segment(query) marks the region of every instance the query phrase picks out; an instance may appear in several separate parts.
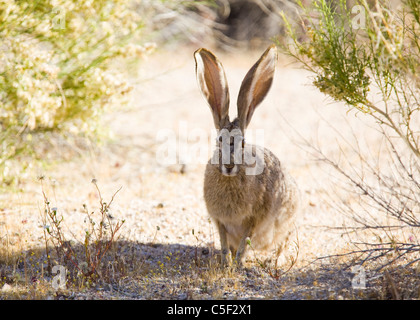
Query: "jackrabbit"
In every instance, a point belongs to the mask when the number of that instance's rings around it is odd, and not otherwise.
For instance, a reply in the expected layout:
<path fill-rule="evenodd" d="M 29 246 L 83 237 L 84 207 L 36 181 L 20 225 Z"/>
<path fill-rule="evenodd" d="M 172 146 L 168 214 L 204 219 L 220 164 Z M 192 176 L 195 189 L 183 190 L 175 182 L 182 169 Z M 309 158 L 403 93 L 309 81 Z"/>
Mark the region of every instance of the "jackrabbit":
<path fill-rule="evenodd" d="M 216 151 L 206 166 L 204 181 L 204 197 L 208 213 L 216 224 L 219 232 L 223 264 L 232 264 L 231 250 L 236 252 L 236 262 L 240 267 L 244 263 L 249 241 L 254 249 L 265 250 L 277 245 L 277 250 L 281 252 L 293 229 L 293 218 L 297 210 L 299 196 L 295 182 L 285 170 L 276 156 L 266 148 L 245 143 L 244 133 L 256 108 L 262 101 L 271 87 L 277 58 L 277 48 L 273 45 L 268 48 L 246 75 L 241 85 L 237 105 L 238 117 L 231 121 L 229 119 L 229 90 L 223 66 L 211 52 L 203 48 L 197 50 L 194 54 L 196 65 L 196 73 L 199 86 L 210 107 L 218 134 Z"/>

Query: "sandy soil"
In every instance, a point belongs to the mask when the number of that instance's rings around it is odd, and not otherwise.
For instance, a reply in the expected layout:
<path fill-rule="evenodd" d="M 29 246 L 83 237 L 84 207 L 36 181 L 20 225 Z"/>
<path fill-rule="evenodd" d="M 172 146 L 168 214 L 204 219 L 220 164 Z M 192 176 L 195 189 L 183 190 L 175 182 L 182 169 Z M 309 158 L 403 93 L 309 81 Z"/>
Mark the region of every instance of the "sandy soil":
<path fill-rule="evenodd" d="M 192 53 L 196 47 L 169 53 L 158 52 L 140 65 L 139 73 L 135 80 L 135 95 L 129 106 L 106 116 L 106 122 L 112 131 L 115 139 L 99 148 L 94 147 L 89 151 L 83 150 L 69 162 L 61 162 L 45 171 L 44 188 L 52 203 L 64 217 L 68 236 L 81 240 L 86 223 L 81 208 L 84 204 L 97 209 L 98 197 L 90 179 L 97 179 L 103 198 L 108 201 L 117 189 L 122 188 L 115 198 L 112 208 L 113 218 L 125 220 L 116 257 L 133 266 L 141 274 L 120 277 L 118 282 L 83 291 L 68 291 L 67 298 L 168 298 L 172 299 L 253 298 L 279 299 L 332 298 L 368 298 L 368 290 L 353 290 L 351 284 L 354 274 L 339 267 L 340 260 L 323 260 L 311 264 L 318 257 L 346 252 L 351 249 L 348 237 L 325 227 L 342 226 L 344 219 L 326 200 L 332 195 L 338 174 L 334 170 L 319 162 L 307 152 L 304 140 L 319 144 L 326 153 L 336 157 L 340 152 L 337 143 L 339 133 L 350 140 L 355 131 L 372 153 L 379 140 L 375 130 L 364 124 L 342 104 L 333 103 L 311 86 L 308 73 L 289 64 L 281 57 L 272 88 L 267 98 L 255 113 L 249 128 L 251 133 L 258 129 L 264 129 L 264 145 L 277 155 L 297 181 L 303 197 L 301 211 L 297 223 L 299 247 L 298 261 L 290 271 L 277 279 L 272 277 L 256 261 L 271 257 L 271 253 L 256 253 L 243 271 L 225 271 L 207 266 L 213 260 L 219 247 L 218 236 L 207 215 L 202 196 L 204 164 L 195 160 L 185 165 L 165 165 L 156 156 L 163 146 L 156 138 L 171 131 L 178 146 L 193 147 L 199 140 L 211 145 L 209 132 L 214 128 L 211 114 L 197 87 Z M 34 179 L 23 184 L 24 192 L 0 195 L 0 229 L 9 246 L 26 252 L 44 249 L 41 216 L 43 202 L 40 183 Z M 240 83 L 246 72 L 263 51 L 244 54 L 218 54 L 225 67 L 230 86 L 231 100 L 234 107 Z M 376 280 L 368 272 L 368 283 L 377 296 Z M 287 262 L 278 270 L 287 270 Z M 204 138 L 193 136 L 204 132 Z M 54 152 L 61 152 L 58 145 Z"/>

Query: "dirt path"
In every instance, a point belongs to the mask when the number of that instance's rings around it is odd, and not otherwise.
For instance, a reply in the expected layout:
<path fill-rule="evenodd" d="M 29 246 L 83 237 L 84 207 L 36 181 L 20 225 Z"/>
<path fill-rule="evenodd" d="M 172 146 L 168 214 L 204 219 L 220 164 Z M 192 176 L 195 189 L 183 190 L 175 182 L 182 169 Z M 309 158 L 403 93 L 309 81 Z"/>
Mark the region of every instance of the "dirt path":
<path fill-rule="evenodd" d="M 303 139 L 318 143 L 332 155 L 338 152 L 336 141 L 337 133 L 328 126 L 328 121 L 350 138 L 353 132 L 344 130 L 351 127 L 374 146 L 377 140 L 373 130 L 363 125 L 341 105 L 332 103 L 311 86 L 308 73 L 292 67 L 281 59 L 270 94 L 256 112 L 249 128 L 251 133 L 260 128 L 264 130 L 264 144 L 276 154 L 296 179 L 303 196 L 301 215 L 297 223 L 299 238 L 299 258 L 295 267 L 288 273 L 278 279 L 272 277 L 253 258 L 246 271 L 223 271 L 211 266 L 219 243 L 215 229 L 209 221 L 202 198 L 204 164 L 194 161 L 183 166 L 178 164 L 164 165 L 155 155 L 162 150 L 162 142 L 157 141 L 157 135 L 168 136 L 171 132 L 177 144 L 192 149 L 200 140 L 210 144 L 209 134 L 213 124 L 210 112 L 197 87 L 192 54 L 194 47 L 171 53 L 157 53 L 141 65 L 133 101 L 125 110 L 116 112 L 105 118 L 116 137 L 100 151 L 82 152 L 82 156 L 67 163 L 62 163 L 45 173 L 45 188 L 58 210 L 64 215 L 68 233 L 80 239 L 86 226 L 81 208 L 83 203 L 93 208 L 97 206 L 98 198 L 90 180 L 96 178 L 105 201 L 121 186 L 112 207 L 113 218 L 126 220 L 115 253 L 124 263 L 124 272 L 109 281 L 112 285 L 99 286 L 87 291 L 71 291 L 70 297 L 107 298 L 172 298 L 176 299 L 249 298 L 290 299 L 315 298 L 352 298 L 365 297 L 366 291 L 359 292 L 351 288 L 352 274 L 326 262 L 303 268 L 317 257 L 345 252 L 349 248 L 348 239 L 324 227 L 341 225 L 344 219 L 325 200 L 337 174 L 318 162 L 301 147 Z M 23 250 L 38 250 L 38 255 L 42 256 L 43 244 L 41 223 L 42 199 L 39 182 L 33 181 L 26 184 L 24 193 L 2 195 L 0 216 L 3 220 L 2 228 L 8 235 L 9 246 Z M 235 104 L 240 81 L 261 52 L 255 52 L 244 56 L 220 54 L 230 84 L 231 100 Z M 270 257 L 270 253 L 255 256 L 261 259 Z M 281 269 L 287 269 L 287 262 Z"/>

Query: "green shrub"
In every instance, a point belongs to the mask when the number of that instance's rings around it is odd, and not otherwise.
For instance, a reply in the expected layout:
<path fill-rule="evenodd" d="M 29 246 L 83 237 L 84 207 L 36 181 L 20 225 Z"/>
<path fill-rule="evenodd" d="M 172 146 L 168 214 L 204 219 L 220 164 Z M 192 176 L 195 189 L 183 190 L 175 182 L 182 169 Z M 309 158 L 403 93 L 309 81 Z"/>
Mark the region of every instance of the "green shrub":
<path fill-rule="evenodd" d="M 328 0 L 316 0 L 312 2 L 316 14 L 311 14 L 310 9 L 302 7 L 307 25 L 305 29 L 305 36 L 308 41 L 301 41 L 284 16 L 293 43 L 286 47 L 286 52 L 298 61 L 302 62 L 306 68 L 315 74 L 314 85 L 321 91 L 337 101 L 343 101 L 356 110 L 374 117 L 377 122 L 390 128 L 404 141 L 416 157 L 420 157 L 420 149 L 416 116 L 419 110 L 418 98 L 420 91 L 420 23 L 419 18 L 420 2 L 411 0 L 405 1 L 403 8 L 395 12 L 376 1 L 376 9 L 371 9 L 365 0 L 355 1 L 362 16 L 361 23 L 344 0 L 337 0 L 338 6 L 332 6 Z M 371 90 L 374 86 L 380 90 L 382 101 L 376 102 Z"/>
<path fill-rule="evenodd" d="M 135 11 L 136 0 L 97 0 L 83 1 L 57 0 L 13 1 L 0 1 L 0 170 L 0 177 L 6 182 L 10 182 L 16 174 L 10 171 L 10 161 L 20 154 L 26 155 L 33 154 L 33 134 L 41 132 L 56 132 L 94 136 L 98 129 L 98 120 L 100 115 L 111 106 L 122 104 L 131 88 L 123 72 L 114 66 L 131 58 L 141 58 L 152 46 L 141 44 L 143 21 Z"/>
<path fill-rule="evenodd" d="M 378 241 L 366 242 L 359 240 L 359 248 L 356 252 L 362 264 L 367 261 L 381 261 L 380 267 L 388 266 L 393 262 L 410 254 L 415 257 L 408 260 L 407 266 L 418 262 L 419 240 L 417 236 L 420 225 L 420 99 L 420 2 L 416 0 L 404 0 L 398 10 L 378 1 L 370 5 L 365 0 L 353 1 L 353 7 L 348 6 L 345 0 L 330 1 L 324 0 L 314 0 L 311 8 L 301 6 L 304 35 L 298 35 L 284 15 L 291 41 L 283 46 L 286 52 L 314 75 L 313 83 L 319 90 L 337 101 L 345 102 L 350 109 L 365 117 L 373 118 L 377 125 L 376 129 L 381 133 L 384 143 L 376 158 L 370 158 L 357 147 L 345 141 L 336 150 L 342 150 L 344 145 L 355 152 L 357 161 L 350 162 L 348 154 L 340 154 L 342 161 L 332 159 L 316 146 L 312 148 L 318 158 L 333 166 L 344 178 L 356 196 L 357 201 L 350 205 L 343 200 L 338 209 L 353 218 L 359 227 L 351 231 L 363 229 L 372 232 Z M 407 241 L 397 231 L 405 230 Z M 389 258 L 390 253 L 396 254 Z"/>

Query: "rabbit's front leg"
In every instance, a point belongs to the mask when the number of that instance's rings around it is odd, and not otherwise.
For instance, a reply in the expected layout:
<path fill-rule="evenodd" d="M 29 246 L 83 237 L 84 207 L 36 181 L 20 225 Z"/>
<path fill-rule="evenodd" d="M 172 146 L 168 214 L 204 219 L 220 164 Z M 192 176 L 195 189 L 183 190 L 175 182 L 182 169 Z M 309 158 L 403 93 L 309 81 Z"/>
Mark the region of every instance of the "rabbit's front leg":
<path fill-rule="evenodd" d="M 248 225 L 240 242 L 236 253 L 236 262 L 238 266 L 238 267 L 242 267 L 245 261 L 248 244 L 252 236 L 254 228 L 254 223 L 250 222 Z"/>
<path fill-rule="evenodd" d="M 228 242 L 227 237 L 227 232 L 225 226 L 219 221 L 217 221 L 217 225 L 219 233 L 222 254 L 221 261 L 223 266 L 227 266 L 231 265 L 232 262 L 231 253 Z"/>

